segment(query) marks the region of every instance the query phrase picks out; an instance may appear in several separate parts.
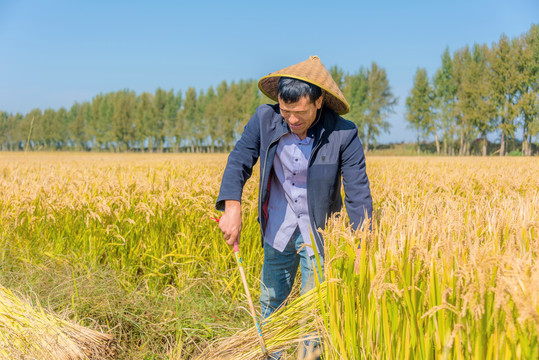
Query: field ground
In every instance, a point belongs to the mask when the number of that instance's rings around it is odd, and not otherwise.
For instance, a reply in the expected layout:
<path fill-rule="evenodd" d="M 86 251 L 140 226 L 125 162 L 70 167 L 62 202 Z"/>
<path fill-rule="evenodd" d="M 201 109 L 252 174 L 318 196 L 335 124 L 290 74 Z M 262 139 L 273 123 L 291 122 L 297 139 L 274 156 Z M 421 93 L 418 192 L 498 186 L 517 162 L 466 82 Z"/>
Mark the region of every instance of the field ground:
<path fill-rule="evenodd" d="M 218 215 L 214 207 L 226 155 L 146 154 L 40 154 L 0 153 L 0 284 L 32 302 L 86 326 L 115 335 L 121 347 L 120 359 L 190 359 L 220 339 L 252 326 L 233 256 L 210 217 Z M 361 357 L 402 358 L 405 353 L 414 358 L 446 357 L 451 358 L 531 358 L 538 354 L 539 310 L 539 162 L 536 158 L 422 157 L 366 157 L 375 209 L 372 234 L 365 239 L 361 274 L 348 280 L 342 272 L 346 262 L 326 275 L 357 287 L 354 296 L 334 292 L 328 299 L 337 303 L 350 301 L 365 311 L 355 312 L 350 324 L 338 324 L 339 331 L 329 329 L 328 342 L 339 344 L 338 332 L 355 335 Z M 244 190 L 243 209 L 242 255 L 255 300 L 259 295 L 258 277 L 262 261 L 256 210 L 258 168 Z M 327 236 L 339 243 L 360 241 L 336 227 Z M 346 259 L 335 244 L 335 259 Z M 423 332 L 433 348 L 418 338 Z M 344 307 L 340 316 L 350 313 Z"/>

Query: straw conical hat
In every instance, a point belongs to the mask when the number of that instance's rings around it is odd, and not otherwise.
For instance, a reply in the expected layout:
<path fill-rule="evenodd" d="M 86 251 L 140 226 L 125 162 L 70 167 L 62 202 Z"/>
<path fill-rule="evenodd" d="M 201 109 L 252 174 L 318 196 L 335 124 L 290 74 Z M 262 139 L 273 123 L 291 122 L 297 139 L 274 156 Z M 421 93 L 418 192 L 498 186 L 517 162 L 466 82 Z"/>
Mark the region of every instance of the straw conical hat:
<path fill-rule="evenodd" d="M 325 105 L 334 110 L 337 114 L 342 115 L 350 112 L 350 107 L 344 96 L 338 86 L 333 79 L 330 74 L 321 62 L 318 56 L 311 56 L 309 59 L 281 70 L 279 70 L 261 78 L 258 83 L 258 87 L 263 93 L 274 101 L 278 101 L 277 96 L 277 90 L 280 77 L 287 77 L 302 80 L 318 86 L 325 92 L 325 96 L 324 101 Z"/>

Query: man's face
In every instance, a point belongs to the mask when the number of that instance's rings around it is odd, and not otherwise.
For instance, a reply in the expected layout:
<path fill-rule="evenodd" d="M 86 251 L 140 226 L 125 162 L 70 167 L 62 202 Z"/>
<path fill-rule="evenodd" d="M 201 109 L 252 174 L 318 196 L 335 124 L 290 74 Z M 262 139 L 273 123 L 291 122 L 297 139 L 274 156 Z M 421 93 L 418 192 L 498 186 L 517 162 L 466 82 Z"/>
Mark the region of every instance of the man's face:
<path fill-rule="evenodd" d="M 316 119 L 317 110 L 321 108 L 322 104 L 322 96 L 320 97 L 313 103 L 308 96 L 303 96 L 296 102 L 291 102 L 289 103 L 285 102 L 279 97 L 280 112 L 283 117 L 289 126 L 292 132 L 296 134 L 300 139 L 304 139 L 307 135 L 307 131 Z"/>

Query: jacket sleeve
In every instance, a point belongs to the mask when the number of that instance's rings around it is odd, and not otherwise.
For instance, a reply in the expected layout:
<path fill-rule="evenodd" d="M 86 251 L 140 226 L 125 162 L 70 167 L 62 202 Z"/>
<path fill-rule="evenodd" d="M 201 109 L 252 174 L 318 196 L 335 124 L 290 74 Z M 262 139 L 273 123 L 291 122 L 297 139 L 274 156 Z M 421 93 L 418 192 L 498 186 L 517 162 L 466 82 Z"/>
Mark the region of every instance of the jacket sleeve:
<path fill-rule="evenodd" d="M 361 142 L 358 136 L 357 128 L 354 125 L 354 129 L 344 143 L 341 155 L 341 167 L 345 197 L 345 204 L 350 220 L 353 229 L 355 230 L 361 226 L 366 217 L 372 219 L 373 206 L 368 177 L 367 178 L 365 158 Z"/>
<path fill-rule="evenodd" d="M 260 152 L 260 124 L 258 116 L 256 112 L 245 127 L 241 137 L 228 157 L 227 164 L 222 178 L 219 195 L 216 204 L 217 210 L 224 211 L 225 207 L 225 200 L 236 200 L 241 202 L 243 188 L 246 182 L 251 176 L 253 167 L 257 162 Z"/>

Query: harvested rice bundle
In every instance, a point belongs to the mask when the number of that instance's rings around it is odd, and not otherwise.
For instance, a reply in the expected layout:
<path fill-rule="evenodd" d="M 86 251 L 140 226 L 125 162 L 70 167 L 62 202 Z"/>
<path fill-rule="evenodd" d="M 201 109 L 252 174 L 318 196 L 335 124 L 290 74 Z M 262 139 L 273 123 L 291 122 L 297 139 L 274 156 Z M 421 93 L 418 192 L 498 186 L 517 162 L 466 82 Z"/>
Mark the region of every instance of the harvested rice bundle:
<path fill-rule="evenodd" d="M 327 283 L 323 283 L 318 287 L 291 302 L 271 315 L 261 326 L 267 349 L 270 354 L 281 350 L 286 351 L 296 348 L 306 340 L 321 339 L 326 338 L 320 312 L 323 307 L 320 302 L 326 298 Z M 264 359 L 259 343 L 257 329 L 253 326 L 228 338 L 219 340 L 197 357 L 197 359 L 242 360 L 255 360 Z M 283 358 L 287 359 L 286 354 Z"/>
<path fill-rule="evenodd" d="M 112 359 L 116 352 L 117 346 L 113 336 L 94 331 L 58 318 L 40 308 L 34 309 L 27 303 L 19 299 L 9 290 L 0 285 L 0 359 L 38 359 L 42 360 L 87 359 Z"/>

